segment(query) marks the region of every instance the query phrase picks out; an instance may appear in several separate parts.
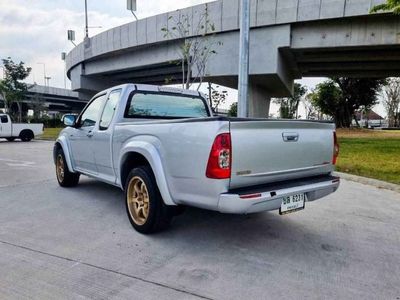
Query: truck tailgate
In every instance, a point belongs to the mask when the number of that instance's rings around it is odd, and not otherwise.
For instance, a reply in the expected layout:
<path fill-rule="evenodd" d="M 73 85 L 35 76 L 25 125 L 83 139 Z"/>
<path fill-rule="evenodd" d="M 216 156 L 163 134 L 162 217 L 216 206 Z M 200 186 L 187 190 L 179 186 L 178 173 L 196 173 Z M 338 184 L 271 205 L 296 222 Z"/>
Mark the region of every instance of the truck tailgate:
<path fill-rule="evenodd" d="M 334 124 L 317 122 L 289 120 L 231 120 L 230 127 L 232 146 L 232 167 L 230 189 L 304 177 L 328 173 L 333 170 L 332 161 L 334 144 L 333 135 L 335 128 Z"/>

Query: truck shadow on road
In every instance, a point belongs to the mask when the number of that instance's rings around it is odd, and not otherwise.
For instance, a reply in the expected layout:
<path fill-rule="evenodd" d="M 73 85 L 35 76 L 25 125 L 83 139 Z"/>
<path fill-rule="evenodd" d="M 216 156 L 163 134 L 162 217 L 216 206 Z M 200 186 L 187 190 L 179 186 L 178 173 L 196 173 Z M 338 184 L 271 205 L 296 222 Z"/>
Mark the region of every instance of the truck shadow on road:
<path fill-rule="evenodd" d="M 242 252 L 246 252 L 247 257 L 251 257 L 251 253 L 263 256 L 270 254 L 278 255 L 278 257 L 293 256 L 306 257 L 311 264 L 314 259 L 326 259 L 326 255 L 336 255 L 343 256 L 343 246 L 336 240 L 324 234 L 315 222 L 304 216 L 304 212 L 299 212 L 292 215 L 280 216 L 276 211 L 245 215 L 224 214 L 217 212 L 188 207 L 182 215 L 175 217 L 170 227 L 165 231 L 155 234 L 145 236 L 146 240 L 158 243 L 162 241 L 168 244 L 173 241 L 174 247 L 189 248 L 195 245 L 205 253 L 222 252 L 236 254 Z M 118 225 L 124 227 L 133 238 L 138 234 L 131 226 L 126 215 L 123 192 L 119 188 L 89 179 L 84 179 L 75 190 L 78 194 L 84 191 L 92 196 L 84 201 L 91 201 L 90 206 L 105 208 L 112 219 L 119 218 Z M 341 260 L 336 258 L 336 265 L 341 264 Z"/>

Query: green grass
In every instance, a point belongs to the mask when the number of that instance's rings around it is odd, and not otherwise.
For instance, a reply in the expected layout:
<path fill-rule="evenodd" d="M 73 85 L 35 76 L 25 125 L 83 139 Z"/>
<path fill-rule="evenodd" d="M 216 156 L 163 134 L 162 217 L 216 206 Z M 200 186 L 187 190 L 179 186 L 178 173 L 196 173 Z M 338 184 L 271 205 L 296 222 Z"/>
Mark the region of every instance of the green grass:
<path fill-rule="evenodd" d="M 41 139 L 52 140 L 56 140 L 57 136 L 58 138 L 59 132 L 64 128 L 45 128 L 44 131 L 43 135 L 40 136 Z"/>
<path fill-rule="evenodd" d="M 400 132 L 370 132 L 366 131 L 352 132 L 341 132 L 339 129 L 338 133 L 340 148 L 340 152 L 336 169 L 339 171 L 353 174 L 377 179 L 397 184 L 400 184 Z"/>

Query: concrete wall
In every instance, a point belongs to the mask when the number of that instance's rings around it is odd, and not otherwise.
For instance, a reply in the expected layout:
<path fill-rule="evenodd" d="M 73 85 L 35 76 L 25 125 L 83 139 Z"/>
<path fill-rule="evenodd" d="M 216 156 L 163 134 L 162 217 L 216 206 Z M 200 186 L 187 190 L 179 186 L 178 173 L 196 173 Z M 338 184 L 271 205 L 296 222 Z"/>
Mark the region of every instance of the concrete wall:
<path fill-rule="evenodd" d="M 316 48 L 358 47 L 366 46 L 370 47 L 377 46 L 384 46 L 386 47 L 400 45 L 400 18 L 388 15 L 383 18 L 379 17 L 343 19 L 340 19 L 329 22 L 320 21 L 316 22 L 293 24 L 292 30 L 291 49 Z"/>

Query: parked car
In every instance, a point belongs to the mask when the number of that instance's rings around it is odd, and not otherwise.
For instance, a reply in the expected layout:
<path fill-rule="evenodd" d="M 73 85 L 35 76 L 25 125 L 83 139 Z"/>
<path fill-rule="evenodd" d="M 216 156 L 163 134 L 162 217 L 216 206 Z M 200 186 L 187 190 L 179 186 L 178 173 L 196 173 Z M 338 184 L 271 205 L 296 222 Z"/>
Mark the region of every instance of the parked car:
<path fill-rule="evenodd" d="M 337 143 L 334 124 L 325 122 L 214 117 L 204 97 L 196 91 L 184 90 L 156 86 L 127 84 L 105 90 L 95 95 L 78 117 L 71 115 L 63 116 L 66 127 L 60 134 L 54 146 L 54 158 L 57 180 L 62 187 L 69 187 L 77 185 L 81 174 L 86 175 L 118 187 L 125 191 L 126 210 L 131 223 L 136 230 L 143 233 L 149 233 L 165 228 L 173 216 L 179 212 L 181 206 L 192 206 L 227 213 L 245 214 L 278 209 L 281 215 L 303 209 L 306 201 L 313 201 L 334 192 L 339 187 L 339 178 L 332 175 L 339 149 Z"/>
<path fill-rule="evenodd" d="M 20 139 L 25 142 L 31 141 L 35 136 L 43 134 L 43 124 L 23 123 L 12 123 L 10 116 L 6 114 L 0 114 L 0 138 L 5 138 L 9 141 L 13 141 L 16 139 Z"/>

